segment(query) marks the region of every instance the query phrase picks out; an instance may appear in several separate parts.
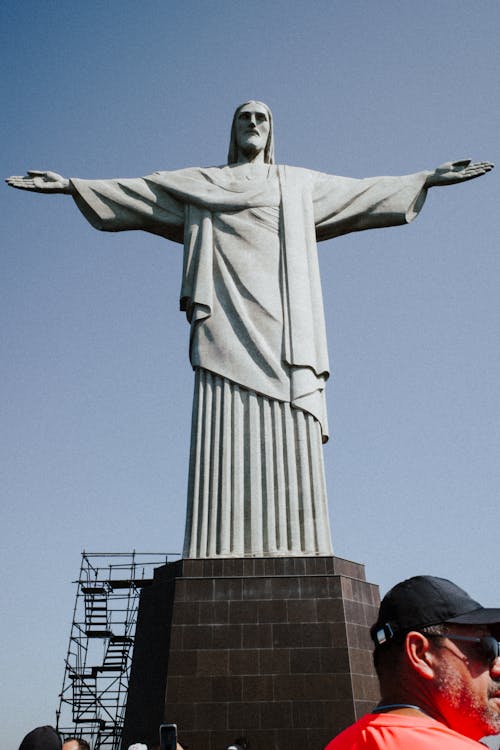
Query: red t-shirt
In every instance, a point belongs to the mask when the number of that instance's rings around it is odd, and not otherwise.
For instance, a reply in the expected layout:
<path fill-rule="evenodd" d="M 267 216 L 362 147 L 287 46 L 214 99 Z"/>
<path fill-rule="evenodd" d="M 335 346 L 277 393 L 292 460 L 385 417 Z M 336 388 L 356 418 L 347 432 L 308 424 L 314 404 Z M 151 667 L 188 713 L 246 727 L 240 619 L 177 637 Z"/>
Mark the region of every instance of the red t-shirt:
<path fill-rule="evenodd" d="M 398 714 L 382 713 L 384 714 L 367 714 L 336 737 L 326 746 L 325 750 L 437 750 L 478 750 L 485 747 L 480 743 L 456 732 L 440 722 L 425 716 L 410 716 Z"/>

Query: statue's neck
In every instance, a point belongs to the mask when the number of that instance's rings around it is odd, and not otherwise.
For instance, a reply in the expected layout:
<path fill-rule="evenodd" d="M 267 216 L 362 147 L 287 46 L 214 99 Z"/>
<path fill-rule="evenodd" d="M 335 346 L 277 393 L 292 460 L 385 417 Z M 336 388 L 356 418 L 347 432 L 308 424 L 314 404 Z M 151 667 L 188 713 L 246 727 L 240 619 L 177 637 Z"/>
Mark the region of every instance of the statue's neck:
<path fill-rule="evenodd" d="M 263 149 L 257 150 L 248 149 L 247 151 L 238 150 L 237 160 L 236 164 L 265 164 L 265 154 Z"/>
<path fill-rule="evenodd" d="M 231 172 L 233 177 L 237 179 L 264 179 L 268 177 L 270 171 L 271 165 L 263 162 L 255 163 L 246 162 L 244 163 L 237 163 L 231 166 Z"/>

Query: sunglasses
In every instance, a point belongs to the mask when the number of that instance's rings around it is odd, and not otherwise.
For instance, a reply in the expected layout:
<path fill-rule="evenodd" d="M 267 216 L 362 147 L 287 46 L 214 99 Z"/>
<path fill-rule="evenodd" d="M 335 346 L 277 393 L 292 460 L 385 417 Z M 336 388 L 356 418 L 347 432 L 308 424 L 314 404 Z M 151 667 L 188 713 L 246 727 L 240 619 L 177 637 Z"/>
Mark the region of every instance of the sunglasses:
<path fill-rule="evenodd" d="M 454 641 L 463 641 L 477 644 L 478 649 L 481 658 L 485 660 L 491 668 L 496 660 L 500 657 L 500 642 L 496 640 L 493 636 L 474 637 L 451 634 L 448 633 L 443 636 Z"/>

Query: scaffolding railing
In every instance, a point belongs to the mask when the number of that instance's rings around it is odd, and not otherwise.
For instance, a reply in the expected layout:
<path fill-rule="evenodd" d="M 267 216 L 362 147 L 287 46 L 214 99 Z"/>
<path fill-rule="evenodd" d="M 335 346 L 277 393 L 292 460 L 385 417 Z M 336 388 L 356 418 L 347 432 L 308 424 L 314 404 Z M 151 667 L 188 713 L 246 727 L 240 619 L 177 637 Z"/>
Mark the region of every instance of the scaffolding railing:
<path fill-rule="evenodd" d="M 153 569 L 181 557 L 176 553 L 88 553 L 83 551 L 79 579 L 75 581 L 76 595 L 62 688 L 56 713 L 56 726 L 62 737 L 84 737 L 94 750 L 120 750 L 140 594 L 141 590 L 153 582 Z"/>

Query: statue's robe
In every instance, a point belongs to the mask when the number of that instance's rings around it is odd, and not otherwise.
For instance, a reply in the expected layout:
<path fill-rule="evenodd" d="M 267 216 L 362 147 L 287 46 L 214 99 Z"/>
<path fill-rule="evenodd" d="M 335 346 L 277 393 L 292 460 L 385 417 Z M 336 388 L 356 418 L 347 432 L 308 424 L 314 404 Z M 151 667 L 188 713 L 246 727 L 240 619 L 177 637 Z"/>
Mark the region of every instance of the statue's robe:
<path fill-rule="evenodd" d="M 357 180 L 286 166 L 269 166 L 267 177 L 249 180 L 235 177 L 236 172 L 230 167 L 157 172 L 144 178 L 101 180 L 72 180 L 77 205 L 94 227 L 103 231 L 145 230 L 184 244 L 184 264 L 180 303 L 190 322 L 190 362 L 196 371 L 184 557 L 332 555 L 321 443 L 327 440 L 328 432 L 324 393 L 329 368 L 316 242 L 355 231 L 404 224 L 415 218 L 425 199 L 425 173 Z"/>

